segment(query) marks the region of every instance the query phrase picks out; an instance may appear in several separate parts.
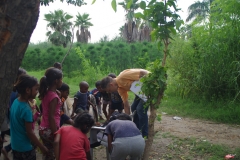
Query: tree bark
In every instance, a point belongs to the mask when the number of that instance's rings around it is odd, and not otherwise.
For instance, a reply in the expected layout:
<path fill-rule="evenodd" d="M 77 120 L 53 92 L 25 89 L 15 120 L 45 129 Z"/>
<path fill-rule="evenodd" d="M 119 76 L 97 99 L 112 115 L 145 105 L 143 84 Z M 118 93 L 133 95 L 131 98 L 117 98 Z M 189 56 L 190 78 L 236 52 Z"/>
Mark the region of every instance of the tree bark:
<path fill-rule="evenodd" d="M 26 50 L 28 46 L 32 33 L 36 26 L 38 19 L 39 14 L 39 10 L 40 0 L 1 0 L 0 3 L 0 85 L 0 128 L 4 119 L 7 107 L 8 107 L 10 95 L 14 81 L 16 77 L 19 66 L 20 66 Z"/>

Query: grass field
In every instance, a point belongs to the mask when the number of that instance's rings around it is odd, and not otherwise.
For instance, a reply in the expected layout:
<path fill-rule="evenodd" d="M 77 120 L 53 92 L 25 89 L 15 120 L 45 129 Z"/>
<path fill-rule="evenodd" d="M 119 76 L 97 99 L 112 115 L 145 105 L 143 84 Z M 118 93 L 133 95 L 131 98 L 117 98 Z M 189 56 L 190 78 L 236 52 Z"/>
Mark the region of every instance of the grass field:
<path fill-rule="evenodd" d="M 204 119 L 222 123 L 236 124 L 240 124 L 240 109 L 239 104 L 222 101 L 214 102 L 207 102 L 199 100 L 195 101 L 180 98 L 167 93 L 168 96 L 165 96 L 159 108 L 159 113 L 163 112 L 167 112 L 168 114 L 173 115 L 183 116 L 201 119 Z M 73 78 L 63 77 L 63 82 L 67 83 L 70 87 L 70 97 L 73 97 L 75 93 L 79 90 L 79 82 L 80 82 L 85 78 L 83 77 L 75 77 Z M 45 71 L 37 71 L 33 72 L 28 72 L 28 74 L 33 76 L 37 78 L 39 81 L 42 76 L 43 76 Z M 129 101 L 132 102 L 134 98 L 134 94 L 130 92 L 129 93 Z M 90 86 L 89 90 L 95 88 L 94 84 L 90 84 Z"/>

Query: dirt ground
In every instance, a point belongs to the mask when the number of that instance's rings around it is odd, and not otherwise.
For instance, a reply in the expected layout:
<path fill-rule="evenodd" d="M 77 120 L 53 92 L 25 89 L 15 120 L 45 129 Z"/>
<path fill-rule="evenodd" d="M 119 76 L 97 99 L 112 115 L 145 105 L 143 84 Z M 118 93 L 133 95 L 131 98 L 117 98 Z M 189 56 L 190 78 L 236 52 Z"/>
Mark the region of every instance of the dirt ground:
<path fill-rule="evenodd" d="M 232 148 L 240 147 L 240 129 L 239 125 L 230 125 L 215 123 L 208 121 L 206 121 L 181 117 L 181 120 L 173 120 L 173 116 L 163 115 L 161 122 L 155 121 L 155 133 L 168 133 L 176 137 L 183 138 L 195 138 L 203 140 L 215 144 L 222 144 Z M 153 146 L 153 150 L 151 154 L 154 157 L 161 157 L 161 155 L 166 154 L 167 150 L 166 147 L 172 142 L 167 137 L 165 138 L 161 136 L 156 136 L 154 140 Z M 96 149 L 94 149 L 94 155 L 93 160 L 106 160 L 105 147 L 99 147 Z M 41 154 L 37 152 L 37 160 L 41 160 Z M 8 144 L 10 141 L 10 139 L 7 135 L 6 139 L 7 141 L 4 145 Z M 10 152 L 9 154 L 10 160 L 12 156 Z M 36 129 L 36 135 L 38 135 L 38 131 Z M 1 156 L 0 160 L 3 160 L 3 157 Z"/>

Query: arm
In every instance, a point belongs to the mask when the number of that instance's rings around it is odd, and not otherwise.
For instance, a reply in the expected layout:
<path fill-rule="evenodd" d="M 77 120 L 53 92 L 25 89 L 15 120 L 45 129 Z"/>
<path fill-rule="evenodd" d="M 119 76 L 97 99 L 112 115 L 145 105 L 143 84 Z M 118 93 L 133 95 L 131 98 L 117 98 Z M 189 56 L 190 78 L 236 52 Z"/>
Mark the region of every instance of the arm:
<path fill-rule="evenodd" d="M 55 137 L 53 145 L 54 147 L 54 153 L 56 157 L 56 160 L 59 160 L 60 151 L 59 146 L 60 148 L 60 141 L 61 135 L 60 134 L 56 134 Z"/>
<path fill-rule="evenodd" d="M 140 78 L 148 74 L 149 72 L 149 71 L 142 69 L 140 71 L 139 78 Z"/>
<path fill-rule="evenodd" d="M 48 117 L 50 128 L 53 135 L 57 130 L 56 122 L 55 121 L 54 117 L 56 109 L 57 103 L 58 103 L 58 99 L 56 98 L 55 98 L 50 102 L 49 106 L 49 110 Z"/>
<path fill-rule="evenodd" d="M 93 103 L 88 100 L 88 102 L 93 108 L 94 115 L 96 119 L 96 122 L 98 122 L 98 116 L 96 107 Z"/>
<path fill-rule="evenodd" d="M 128 95 L 127 91 L 121 88 L 118 88 L 118 92 L 121 97 L 123 101 L 124 106 L 124 110 L 126 114 L 130 115 L 130 106 L 128 100 Z"/>
<path fill-rule="evenodd" d="M 113 138 L 111 134 L 108 134 L 108 150 L 110 154 L 112 151 L 112 146 Z"/>
<path fill-rule="evenodd" d="M 126 114 L 130 115 L 130 107 L 129 102 L 130 101 L 126 100 L 123 102 L 124 108 L 124 110 Z"/>
<path fill-rule="evenodd" d="M 92 160 L 91 155 L 89 150 L 87 153 L 86 151 L 87 160 Z"/>
<path fill-rule="evenodd" d="M 32 129 L 32 122 L 26 122 L 25 120 L 25 126 L 27 135 L 31 142 L 38 146 L 44 155 L 45 154 L 49 151 L 48 150 L 38 139 L 34 133 Z"/>
<path fill-rule="evenodd" d="M 77 100 L 78 99 L 74 98 L 73 108 L 71 116 L 72 118 L 74 116 L 74 112 L 76 107 Z"/>

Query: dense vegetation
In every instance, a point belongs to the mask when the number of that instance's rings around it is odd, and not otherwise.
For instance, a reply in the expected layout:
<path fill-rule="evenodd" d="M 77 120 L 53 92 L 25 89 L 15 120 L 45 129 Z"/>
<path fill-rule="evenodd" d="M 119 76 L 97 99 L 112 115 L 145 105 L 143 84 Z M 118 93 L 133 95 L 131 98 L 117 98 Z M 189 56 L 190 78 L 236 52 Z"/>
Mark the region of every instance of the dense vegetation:
<path fill-rule="evenodd" d="M 154 43 L 146 42 L 128 44 L 119 40 L 115 40 L 117 41 L 104 42 L 92 44 L 82 44 L 78 43 L 74 44 L 74 48 L 79 47 L 84 53 L 85 58 L 89 61 L 90 65 L 96 69 L 99 69 L 101 73 L 115 72 L 116 74 L 123 70 L 127 68 L 137 68 L 135 67 L 145 68 L 148 63 L 156 59 L 159 52 L 156 45 Z M 36 45 L 32 44 L 29 45 L 22 63 L 22 67 L 26 69 L 31 71 L 36 70 L 43 70 L 53 65 L 54 62 L 59 61 L 61 62 L 67 50 L 62 47 L 58 47 L 54 46 L 49 43 L 41 43 Z M 65 60 L 63 64 L 63 69 L 64 73 L 66 73 L 68 77 L 75 76 L 75 72 L 80 73 L 82 72 L 83 64 L 81 58 L 77 53 L 76 50 L 72 49 L 70 53 Z M 94 74 L 93 72 L 89 74 Z"/>
<path fill-rule="evenodd" d="M 183 115 L 209 110 L 208 115 L 201 116 L 205 118 L 223 122 L 239 122 L 240 109 L 238 109 L 240 88 L 239 70 L 240 68 L 240 50 L 240 32 L 239 28 L 240 24 L 240 2 L 233 0 L 227 2 L 219 0 L 215 0 L 208 3 L 209 7 L 203 17 L 196 16 L 192 23 L 184 26 L 180 32 L 173 36 L 173 40 L 169 46 L 169 57 L 167 62 L 168 72 L 168 89 L 165 95 L 175 96 L 177 100 L 172 103 L 172 107 L 169 107 L 169 113 L 181 114 L 175 109 L 180 105 L 185 107 L 181 109 L 186 111 Z M 64 76 L 70 79 L 74 77 L 79 77 L 74 83 L 78 84 L 80 80 L 88 80 L 93 87 L 94 82 L 110 72 L 118 73 L 127 68 L 136 68 L 134 67 L 146 68 L 149 63 L 159 58 L 159 51 L 154 42 L 137 42 L 128 44 L 120 39 L 109 41 L 102 41 L 98 43 L 90 44 L 75 43 L 70 53 L 67 57 L 63 64 Z M 30 71 L 43 70 L 52 65 L 57 61 L 61 61 L 67 51 L 67 48 L 53 46 L 48 42 L 37 44 L 30 44 L 23 60 L 22 67 Z M 189 109 L 195 106 L 188 101 L 185 102 L 190 104 L 178 104 L 175 102 L 180 101 L 179 97 L 194 101 L 196 103 L 206 106 L 195 112 Z M 219 109 L 219 114 L 214 115 L 210 113 L 217 112 Z M 167 105 L 166 100 L 163 105 Z M 201 117 L 199 114 L 195 117 Z M 80 50 L 76 50 L 79 46 Z M 197 104 L 196 107 L 201 108 Z M 194 7 L 192 11 L 194 14 Z"/>

